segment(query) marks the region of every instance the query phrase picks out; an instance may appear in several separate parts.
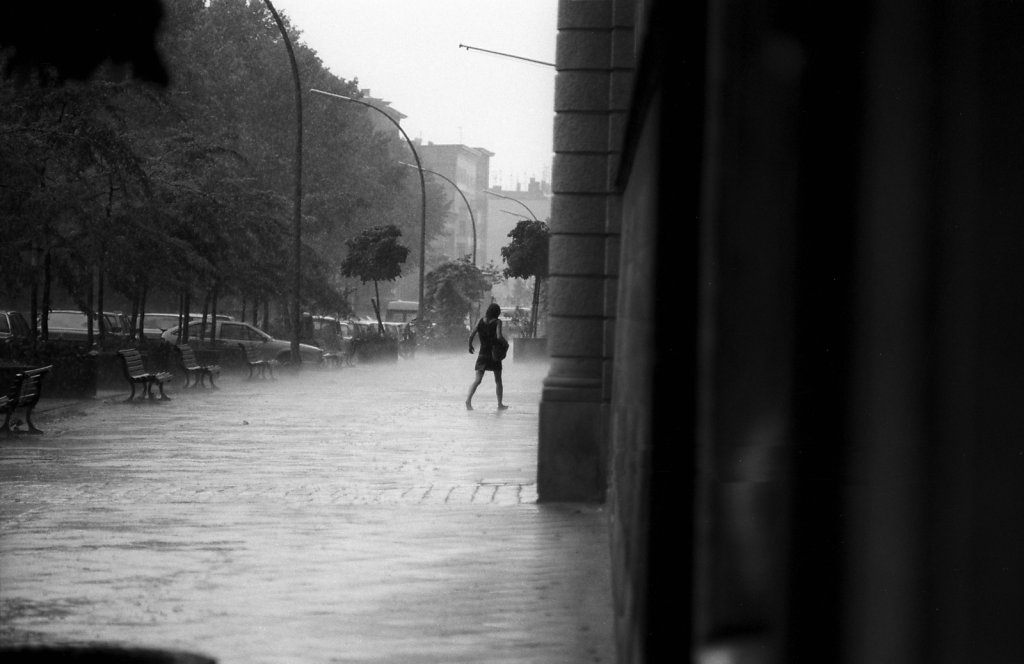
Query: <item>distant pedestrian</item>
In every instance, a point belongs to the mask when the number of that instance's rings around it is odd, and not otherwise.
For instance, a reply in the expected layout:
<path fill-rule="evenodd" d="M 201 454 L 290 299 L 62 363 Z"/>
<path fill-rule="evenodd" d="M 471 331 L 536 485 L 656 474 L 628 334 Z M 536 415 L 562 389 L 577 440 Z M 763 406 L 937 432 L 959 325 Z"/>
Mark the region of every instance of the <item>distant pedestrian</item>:
<path fill-rule="evenodd" d="M 502 367 L 501 360 L 493 359 L 492 354 L 496 339 L 503 338 L 500 316 L 501 311 L 499 305 L 495 303 L 491 303 L 486 310 L 484 318 L 480 319 L 476 327 L 469 337 L 469 353 L 474 354 L 473 336 L 480 335 L 480 351 L 475 363 L 475 379 L 469 388 L 469 392 L 465 403 L 467 410 L 472 410 L 472 398 L 484 375 L 485 371 L 493 371 L 498 405 L 500 411 L 508 408 L 503 402 Z"/>

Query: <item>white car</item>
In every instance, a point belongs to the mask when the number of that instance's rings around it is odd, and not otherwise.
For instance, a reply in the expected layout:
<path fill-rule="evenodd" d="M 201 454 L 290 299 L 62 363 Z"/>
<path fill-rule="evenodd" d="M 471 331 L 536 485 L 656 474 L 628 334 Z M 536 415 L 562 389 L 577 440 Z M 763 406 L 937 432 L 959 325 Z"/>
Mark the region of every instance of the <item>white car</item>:
<path fill-rule="evenodd" d="M 143 326 L 148 336 L 151 330 L 158 330 L 160 334 L 172 327 L 179 325 L 180 321 L 179 313 L 154 313 L 146 312 L 144 315 L 144 321 Z M 188 316 L 188 320 L 192 320 L 192 316 Z"/>
<path fill-rule="evenodd" d="M 275 339 L 265 332 L 245 322 L 236 321 L 218 320 L 216 325 L 217 337 L 213 347 L 217 350 L 237 350 L 240 344 L 258 348 L 262 358 L 266 360 L 275 360 L 283 364 L 291 364 L 291 341 Z M 323 359 L 323 349 L 305 343 L 299 345 L 300 356 L 303 363 L 320 364 Z M 189 344 L 197 345 L 200 338 L 202 321 L 198 320 L 188 323 Z M 179 339 L 179 327 L 175 326 L 163 332 L 162 338 L 169 343 L 176 345 Z M 204 339 L 208 341 L 210 337 L 208 320 Z"/>

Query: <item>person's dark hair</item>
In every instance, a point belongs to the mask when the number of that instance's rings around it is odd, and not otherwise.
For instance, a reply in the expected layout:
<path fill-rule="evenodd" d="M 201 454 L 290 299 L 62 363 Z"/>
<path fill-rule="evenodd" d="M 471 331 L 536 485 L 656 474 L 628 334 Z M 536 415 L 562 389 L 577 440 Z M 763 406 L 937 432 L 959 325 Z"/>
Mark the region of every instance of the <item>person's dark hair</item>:
<path fill-rule="evenodd" d="M 495 319 L 499 317 L 501 312 L 499 305 L 496 303 L 491 303 L 488 307 L 486 311 L 486 317 L 491 319 Z"/>

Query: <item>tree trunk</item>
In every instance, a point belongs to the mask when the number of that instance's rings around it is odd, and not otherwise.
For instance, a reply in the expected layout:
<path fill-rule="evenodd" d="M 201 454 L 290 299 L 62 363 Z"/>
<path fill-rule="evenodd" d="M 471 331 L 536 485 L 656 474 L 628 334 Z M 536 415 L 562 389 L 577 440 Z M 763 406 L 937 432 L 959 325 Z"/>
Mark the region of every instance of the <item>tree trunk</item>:
<path fill-rule="evenodd" d="M 541 281 L 539 276 L 535 276 L 534 289 L 532 301 L 532 306 L 530 332 L 530 338 L 536 338 L 537 334 L 537 325 L 539 309 L 539 304 Z"/>
<path fill-rule="evenodd" d="M 97 299 L 96 304 L 99 338 L 101 345 L 110 331 L 108 328 L 107 322 L 103 313 L 105 308 L 104 285 L 102 266 L 102 262 L 95 268 L 96 282 L 96 295 Z"/>
<path fill-rule="evenodd" d="M 207 290 L 204 296 L 203 303 L 201 319 L 202 327 L 206 328 L 210 307 L 211 295 L 211 291 Z"/>
<path fill-rule="evenodd" d="M 375 299 L 372 303 L 377 318 L 380 334 L 384 336 L 385 331 L 380 312 L 380 300 L 379 295 L 378 282 L 374 280 Z"/>
<path fill-rule="evenodd" d="M 102 345 L 110 332 L 104 313 L 105 305 L 104 279 L 105 275 L 106 251 L 99 247 L 96 266 L 97 294 L 97 309 L 99 325 L 99 338 Z M 112 216 L 112 207 L 115 188 L 112 172 L 108 176 L 108 196 L 106 206 L 106 220 L 108 224 Z"/>
<path fill-rule="evenodd" d="M 187 325 L 186 326 L 187 319 L 184 313 L 185 309 L 185 299 L 184 292 L 179 292 L 179 302 L 177 307 L 178 319 L 178 339 L 179 343 L 186 343 Z"/>
<path fill-rule="evenodd" d="M 188 324 L 190 316 L 189 313 L 191 308 L 190 293 L 187 289 L 182 296 L 182 303 L 181 314 L 183 322 L 181 328 L 184 334 L 179 334 L 179 343 L 190 343 L 189 334 L 190 327 Z M 200 326 L 200 344 L 203 340 L 204 336 L 204 330 Z"/>
<path fill-rule="evenodd" d="M 218 287 L 218 283 L 215 281 L 211 291 L 210 300 L 210 307 L 211 329 L 216 330 L 217 315 Z"/>
<path fill-rule="evenodd" d="M 40 334 L 42 339 L 48 339 L 48 315 L 51 308 L 51 283 L 52 279 L 51 264 L 51 256 L 48 247 L 44 257 L 44 276 L 41 315 L 41 323 Z"/>
<path fill-rule="evenodd" d="M 131 303 L 130 324 L 130 341 L 144 342 L 144 334 L 143 325 L 144 317 L 140 312 L 140 298 L 139 289 L 134 289 Z"/>
<path fill-rule="evenodd" d="M 86 301 L 87 319 L 87 347 L 91 350 L 96 341 L 96 332 L 94 322 L 95 306 L 94 308 L 96 284 L 94 275 L 90 275 L 87 291 Z"/>
<path fill-rule="evenodd" d="M 144 326 L 144 318 L 147 307 L 148 287 L 148 283 L 143 282 L 139 294 L 135 314 L 137 317 L 137 322 L 134 323 L 137 331 L 137 335 L 139 342 L 143 342 L 144 336 L 143 328 Z"/>
<path fill-rule="evenodd" d="M 40 336 L 39 323 L 39 254 L 41 251 L 34 239 L 32 240 L 30 261 L 31 271 L 31 292 L 30 315 L 30 321 L 32 337 L 33 351 Z"/>

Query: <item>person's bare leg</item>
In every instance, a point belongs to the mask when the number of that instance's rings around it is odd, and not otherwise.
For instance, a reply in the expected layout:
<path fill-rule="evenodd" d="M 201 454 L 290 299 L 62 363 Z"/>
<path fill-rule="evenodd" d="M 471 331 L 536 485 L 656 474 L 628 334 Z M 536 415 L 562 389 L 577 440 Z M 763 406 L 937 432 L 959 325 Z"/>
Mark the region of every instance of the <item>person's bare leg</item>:
<path fill-rule="evenodd" d="M 481 383 L 484 373 L 483 371 L 476 371 L 476 377 L 469 389 L 468 395 L 465 404 L 467 410 L 473 410 L 471 403 L 473 396 L 477 388 Z"/>
<path fill-rule="evenodd" d="M 507 406 L 503 404 L 503 384 L 500 370 L 494 373 L 496 392 L 498 404 L 498 409 L 501 410 L 507 409 Z"/>

